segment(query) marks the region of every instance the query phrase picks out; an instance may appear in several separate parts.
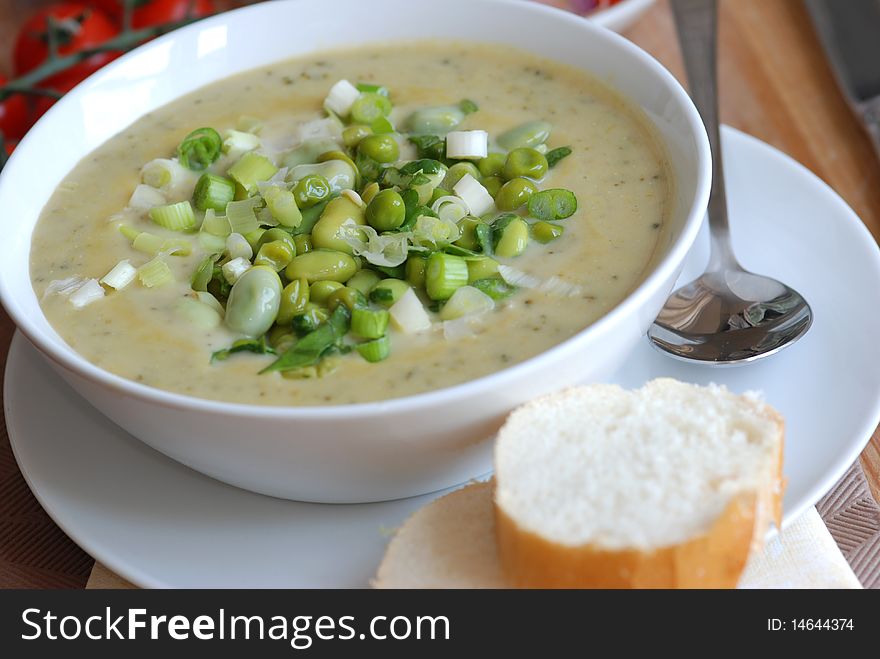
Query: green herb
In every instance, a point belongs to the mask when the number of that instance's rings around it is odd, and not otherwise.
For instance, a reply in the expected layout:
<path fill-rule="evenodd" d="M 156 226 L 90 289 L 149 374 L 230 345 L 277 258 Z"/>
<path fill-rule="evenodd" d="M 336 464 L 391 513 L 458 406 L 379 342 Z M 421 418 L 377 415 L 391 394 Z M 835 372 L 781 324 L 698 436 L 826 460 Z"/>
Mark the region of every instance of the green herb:
<path fill-rule="evenodd" d="M 548 163 L 548 167 L 551 168 L 555 167 L 560 161 L 570 155 L 572 151 L 570 147 L 565 146 L 552 149 L 545 155 Z"/>
<path fill-rule="evenodd" d="M 472 282 L 470 285 L 484 293 L 494 300 L 498 300 L 506 298 L 516 292 L 517 288 L 508 284 L 502 280 L 497 278 L 486 278 Z"/>
<path fill-rule="evenodd" d="M 211 362 L 224 361 L 234 354 L 244 352 L 248 352 L 256 354 L 264 354 L 275 355 L 276 351 L 272 347 L 267 344 L 265 336 L 258 339 L 243 339 L 235 341 L 229 348 L 220 350 L 213 353 L 211 358 Z"/>
<path fill-rule="evenodd" d="M 464 99 L 459 103 L 459 107 L 464 114 L 466 115 L 474 113 L 479 110 L 479 106 L 473 101 L 469 99 Z"/>
<path fill-rule="evenodd" d="M 446 140 L 436 135 L 420 135 L 418 136 L 411 136 L 407 139 L 416 146 L 418 157 L 424 159 L 432 159 L 437 161 L 441 161 L 445 160 L 446 146 Z"/>
<path fill-rule="evenodd" d="M 345 305 L 340 304 L 333 312 L 328 320 L 316 329 L 299 340 L 270 365 L 259 373 L 276 372 L 282 372 L 315 365 L 328 354 L 333 351 L 349 329 L 351 314 Z"/>

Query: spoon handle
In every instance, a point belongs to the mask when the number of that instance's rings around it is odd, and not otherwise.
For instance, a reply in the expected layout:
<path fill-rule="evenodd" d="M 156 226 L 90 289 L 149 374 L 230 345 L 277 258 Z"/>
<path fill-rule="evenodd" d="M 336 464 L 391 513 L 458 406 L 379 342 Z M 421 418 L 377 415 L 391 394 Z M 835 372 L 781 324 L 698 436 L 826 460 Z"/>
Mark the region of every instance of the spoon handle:
<path fill-rule="evenodd" d="M 712 155 L 712 182 L 708 208 L 708 215 L 712 246 L 709 271 L 714 271 L 739 267 L 731 247 L 724 182 L 719 129 L 717 85 L 717 0 L 672 0 L 671 3 L 679 41 L 687 73 L 691 96 L 706 126 Z"/>

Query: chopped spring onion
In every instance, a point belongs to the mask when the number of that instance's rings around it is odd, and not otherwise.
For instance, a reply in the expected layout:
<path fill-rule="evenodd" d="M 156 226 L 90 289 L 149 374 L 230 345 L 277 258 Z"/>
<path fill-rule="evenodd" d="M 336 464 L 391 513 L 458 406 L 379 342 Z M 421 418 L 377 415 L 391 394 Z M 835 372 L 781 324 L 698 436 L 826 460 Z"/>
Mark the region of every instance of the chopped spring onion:
<path fill-rule="evenodd" d="M 453 243 L 461 237 L 461 230 L 457 223 L 449 219 L 445 219 L 428 215 L 421 215 L 416 219 L 412 234 L 412 241 L 423 247 L 430 247 L 434 248 Z"/>
<path fill-rule="evenodd" d="M 195 227 L 197 222 L 191 205 L 189 201 L 183 201 L 176 203 L 152 208 L 149 212 L 150 217 L 154 223 L 165 228 L 176 231 L 182 231 L 191 229 Z"/>
<path fill-rule="evenodd" d="M 174 279 L 173 274 L 169 267 L 162 258 L 157 256 L 155 258 L 138 268 L 138 278 L 142 285 L 148 288 L 152 288 L 164 285 L 173 282 Z"/>
<path fill-rule="evenodd" d="M 226 208 L 226 216 L 231 228 L 231 232 L 245 235 L 259 229 L 259 224 L 255 214 L 255 210 L 261 203 L 261 199 L 257 197 L 253 197 L 245 200 L 229 202 Z"/>
<path fill-rule="evenodd" d="M 212 209 L 208 209 L 205 214 L 200 230 L 201 232 L 224 238 L 233 232 L 231 226 L 227 217 L 222 215 L 218 216 Z"/>
<path fill-rule="evenodd" d="M 389 278 L 380 281 L 373 287 L 368 296 L 370 301 L 387 308 L 392 306 L 405 294 L 407 290 L 411 289 L 411 285 L 407 282 L 396 278 Z"/>
<path fill-rule="evenodd" d="M 132 242 L 132 247 L 137 251 L 154 256 L 160 254 L 183 256 L 188 256 L 192 250 L 192 246 L 190 242 L 184 239 L 166 239 L 147 232 L 140 232 Z"/>
<path fill-rule="evenodd" d="M 440 318 L 444 321 L 454 320 L 460 318 L 481 315 L 494 310 L 495 304 L 493 298 L 475 287 L 465 285 L 459 288 L 454 292 L 440 312 Z"/>
<path fill-rule="evenodd" d="M 343 190 L 341 194 L 342 196 L 347 198 L 359 207 L 362 208 L 366 208 L 366 203 L 362 198 L 356 191 L 352 190 Z"/>
<path fill-rule="evenodd" d="M 390 92 L 387 87 L 380 85 L 360 82 L 356 84 L 356 88 L 359 92 L 372 93 L 390 98 Z"/>
<path fill-rule="evenodd" d="M 259 137 L 253 133 L 235 130 L 226 131 L 222 149 L 225 154 L 232 157 L 239 157 L 245 153 L 256 149 L 260 147 L 262 143 Z"/>
<path fill-rule="evenodd" d="M 178 148 L 178 159 L 183 166 L 194 171 L 203 171 L 220 157 L 222 146 L 222 139 L 217 131 L 212 128 L 204 127 L 196 130 L 187 135 Z"/>
<path fill-rule="evenodd" d="M 241 339 L 234 342 L 229 348 L 217 351 L 212 354 L 211 362 L 224 361 L 234 354 L 244 352 L 248 352 L 256 354 L 266 354 L 275 355 L 276 351 L 272 347 L 267 344 L 265 336 L 255 339 Z"/>
<path fill-rule="evenodd" d="M 474 281 L 469 285 L 479 290 L 494 300 L 500 300 L 510 296 L 516 291 L 516 287 L 509 284 L 502 279 L 494 278 L 482 278 Z"/>
<path fill-rule="evenodd" d="M 503 133 L 497 137 L 497 143 L 503 148 L 509 151 L 519 148 L 535 148 L 545 143 L 550 136 L 552 129 L 552 125 L 544 121 L 530 121 L 515 127 Z"/>
<path fill-rule="evenodd" d="M 194 272 L 191 278 L 191 289 L 198 292 L 207 291 L 208 285 L 213 278 L 214 266 L 219 258 L 220 254 L 212 254 L 205 257 Z"/>
<path fill-rule="evenodd" d="M 242 275 L 252 267 L 249 260 L 241 257 L 238 257 L 231 260 L 224 264 L 221 269 L 224 277 L 229 284 L 234 285 Z"/>
<path fill-rule="evenodd" d="M 414 290 L 410 287 L 388 311 L 394 324 L 400 331 L 410 334 L 423 331 L 431 327 L 431 320 Z"/>
<path fill-rule="evenodd" d="M 199 245 L 207 252 L 214 253 L 219 253 L 225 250 L 225 238 L 217 236 L 204 232 L 200 232 L 198 236 Z"/>
<path fill-rule="evenodd" d="M 68 296 L 80 288 L 84 284 L 85 280 L 80 277 L 71 277 L 60 280 L 55 280 L 51 281 L 44 291 L 43 298 L 56 294 L 64 296 Z"/>
<path fill-rule="evenodd" d="M 193 195 L 193 203 L 197 209 L 204 211 L 210 209 L 217 211 L 224 211 L 228 203 L 234 199 L 235 191 L 235 185 L 233 181 L 224 177 L 204 172 L 199 179 L 195 187 Z"/>
<path fill-rule="evenodd" d="M 298 227 L 302 222 L 303 217 L 301 212 L 297 205 L 294 194 L 289 190 L 283 187 L 275 186 L 266 188 L 263 192 L 263 197 L 266 203 L 268 210 L 274 219 L 283 226 L 294 228 Z"/>
<path fill-rule="evenodd" d="M 356 349 L 361 356 L 367 361 L 373 363 L 381 361 L 387 358 L 390 354 L 390 338 L 386 335 L 364 343 L 357 345 Z"/>
<path fill-rule="evenodd" d="M 465 174 L 453 187 L 455 194 L 464 200 L 470 209 L 473 215 L 480 216 L 491 210 L 494 205 L 494 200 L 485 187 L 480 183 L 470 174 Z"/>
<path fill-rule="evenodd" d="M 389 116 L 392 109 L 392 104 L 388 98 L 379 94 L 367 92 L 361 92 L 350 107 L 350 114 L 352 121 L 358 124 L 370 125 L 380 118 Z"/>
<path fill-rule="evenodd" d="M 548 163 L 548 167 L 551 168 L 555 167 L 560 161 L 570 155 L 572 151 L 570 147 L 565 146 L 552 149 L 546 153 L 546 158 Z"/>
<path fill-rule="evenodd" d="M 257 135 L 262 131 L 263 123 L 261 119 L 250 115 L 241 115 L 236 122 L 236 129 L 243 132 L 252 133 Z"/>
<path fill-rule="evenodd" d="M 492 229 L 490 225 L 485 223 L 480 223 L 474 229 L 474 235 L 480 247 L 481 251 L 485 254 L 493 254 L 492 237 Z"/>
<path fill-rule="evenodd" d="M 143 183 L 154 188 L 160 189 L 166 192 L 179 186 L 192 178 L 192 173 L 177 161 L 169 159 L 156 159 L 145 164 L 141 170 L 141 179 Z"/>
<path fill-rule="evenodd" d="M 467 284 L 468 280 L 468 272 L 467 263 L 464 258 L 440 252 L 435 252 L 428 258 L 425 276 L 425 287 L 429 297 L 433 300 L 438 301 L 449 299 L 457 289 Z"/>
<path fill-rule="evenodd" d="M 450 195 L 446 195 L 439 198 L 432 204 L 431 208 L 437 215 L 440 219 L 456 222 L 471 214 L 470 209 L 465 201 L 459 197 Z"/>
<path fill-rule="evenodd" d="M 97 279 L 90 279 L 83 284 L 69 296 L 69 301 L 75 308 L 80 309 L 104 297 L 105 293 L 104 289 L 100 284 Z"/>
<path fill-rule="evenodd" d="M 556 276 L 551 277 L 545 280 L 507 265 L 501 264 L 498 269 L 499 273 L 505 282 L 514 286 L 542 291 L 550 295 L 564 297 L 573 297 L 583 293 L 583 288 L 579 285 L 567 282 Z"/>
<path fill-rule="evenodd" d="M 372 227 L 368 225 L 358 225 L 350 220 L 342 225 L 336 235 L 351 247 L 355 255 L 364 257 L 369 263 L 379 266 L 392 267 L 400 265 L 405 262 L 408 256 L 412 233 L 402 232 L 380 234 Z"/>
<path fill-rule="evenodd" d="M 352 310 L 351 327 L 351 331 L 356 335 L 362 338 L 369 339 L 377 339 L 385 335 L 390 317 L 388 310 L 373 310 L 357 307 Z"/>
<path fill-rule="evenodd" d="M 110 287 L 116 290 L 122 290 L 132 282 L 137 277 L 137 269 L 130 264 L 129 260 L 122 260 L 113 267 L 105 276 L 101 278 L 100 283 Z"/>
<path fill-rule="evenodd" d="M 250 261 L 253 256 L 253 250 L 250 244 L 244 236 L 238 233 L 231 233 L 226 239 L 225 250 L 230 259 L 242 258 Z"/>
<path fill-rule="evenodd" d="M 136 239 L 141 232 L 140 230 L 121 223 L 118 227 L 119 231 L 130 241 Z"/>
<path fill-rule="evenodd" d="M 411 133 L 424 135 L 444 135 L 457 127 L 464 120 L 465 114 L 458 106 L 440 106 L 423 108 L 415 111 L 406 119 L 406 125 Z"/>
<path fill-rule="evenodd" d="M 355 101 L 359 98 L 361 91 L 347 80 L 343 79 L 332 85 L 324 102 L 324 107 L 329 110 L 342 117 L 347 117 L 349 114 Z"/>
<path fill-rule="evenodd" d="M 569 190 L 557 188 L 545 190 L 535 193 L 529 198 L 528 211 L 530 216 L 540 220 L 549 221 L 568 218 L 576 212 L 578 206 L 576 196 Z"/>
<path fill-rule="evenodd" d="M 128 203 L 128 208 L 148 210 L 154 207 L 166 204 L 167 200 L 163 192 L 156 188 L 145 184 L 138 184 L 132 194 Z"/>
<path fill-rule="evenodd" d="M 448 158 L 457 159 L 465 159 L 474 160 L 487 157 L 488 153 L 488 133 L 483 130 L 472 130 L 468 131 L 455 131 L 451 132 L 447 135 L 446 148 L 446 154 Z"/>
<path fill-rule="evenodd" d="M 240 159 L 227 170 L 227 174 L 236 182 L 244 188 L 248 195 L 253 195 L 258 191 L 257 182 L 268 180 L 278 172 L 278 168 L 266 156 L 251 151 L 242 155 Z"/>

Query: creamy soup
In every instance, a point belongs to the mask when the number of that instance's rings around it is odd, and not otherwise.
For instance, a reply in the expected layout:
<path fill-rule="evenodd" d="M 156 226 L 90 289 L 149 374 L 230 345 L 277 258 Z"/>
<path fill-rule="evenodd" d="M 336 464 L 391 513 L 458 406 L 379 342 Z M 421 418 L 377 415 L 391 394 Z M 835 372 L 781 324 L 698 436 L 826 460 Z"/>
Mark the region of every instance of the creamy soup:
<path fill-rule="evenodd" d="M 82 160 L 59 187 L 42 212 L 32 241 L 31 270 L 34 289 L 51 324 L 70 346 L 95 365 L 135 381 L 158 388 L 216 400 L 275 405 L 334 405 L 400 397 L 461 383 L 526 360 L 575 335 L 618 304 L 645 276 L 666 221 L 671 189 L 668 164 L 646 118 L 601 83 L 576 70 L 523 53 L 483 45 L 418 43 L 409 45 L 323 53 L 244 73 L 198 90 L 142 118 Z M 260 150 L 278 164 L 305 137 L 301 126 L 325 116 L 321 108 L 329 89 L 340 79 L 387 85 L 394 107 L 389 119 L 399 127 L 415 109 L 472 100 L 479 110 L 467 115 L 456 131 L 486 130 L 490 137 L 489 151 L 498 151 L 493 138 L 525 121 L 544 120 L 553 125 L 547 148 L 567 146 L 572 150 L 536 184 L 539 189 L 564 188 L 575 193 L 579 207 L 573 215 L 554 223 L 564 227 L 564 235 L 546 244 L 531 239 L 523 255 L 496 260 L 529 275 L 511 296 L 496 301 L 494 309 L 455 331 L 438 321 L 424 331 L 407 333 L 390 327 L 391 352 L 386 359 L 371 364 L 355 351 L 332 357 L 334 369 L 323 368 L 319 378 L 285 377 L 276 372 L 257 374 L 276 357 L 245 352 L 214 363 L 210 356 L 242 337 L 222 323 L 209 328 L 181 312 L 181 300 L 192 296 L 191 276 L 208 252 L 193 235 L 169 231 L 152 223 L 145 212 L 125 210 L 145 163 L 172 156 L 181 140 L 196 127 L 211 126 L 219 131 L 241 125 L 243 116 L 261 119 Z M 153 257 L 135 249 L 118 227 L 122 222 L 137 230 L 192 242 L 190 255 L 162 255 L 175 280 L 149 289 L 136 280 L 78 309 L 56 282 L 74 278 L 99 279 L 123 259 L 138 267 Z M 416 159 L 415 148 L 402 138 L 400 160 Z M 169 195 L 169 203 L 191 197 L 191 185 Z M 437 307 L 420 292 L 422 302 L 435 322 Z M 221 159 L 211 171 L 230 166 Z"/>

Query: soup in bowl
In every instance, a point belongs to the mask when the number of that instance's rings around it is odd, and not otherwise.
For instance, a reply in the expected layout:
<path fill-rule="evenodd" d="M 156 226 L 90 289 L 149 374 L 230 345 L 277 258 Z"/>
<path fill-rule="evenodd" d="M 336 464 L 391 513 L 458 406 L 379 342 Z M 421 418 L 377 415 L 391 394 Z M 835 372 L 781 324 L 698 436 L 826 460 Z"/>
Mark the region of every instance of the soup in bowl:
<path fill-rule="evenodd" d="M 41 203 L 18 214 L 2 275 L 3 301 L 23 330 L 79 392 L 119 425 L 157 449 L 209 475 L 258 492 L 311 501 L 370 501 L 417 494 L 460 482 L 489 470 L 489 438 L 510 407 L 551 389 L 610 376 L 641 337 L 671 288 L 704 211 L 709 171 L 705 134 L 688 97 L 663 68 L 628 42 L 565 13 L 521 3 L 458 2 L 470 19 L 465 30 L 449 7 L 408 16 L 404 3 L 387 0 L 382 9 L 341 2 L 343 24 L 328 23 L 316 3 L 275 2 L 213 18 L 148 44 L 89 80 L 39 123 L 2 176 L 0 199 L 24 185 Z M 40 162 L 54 134 L 81 131 L 49 165 Z"/>

